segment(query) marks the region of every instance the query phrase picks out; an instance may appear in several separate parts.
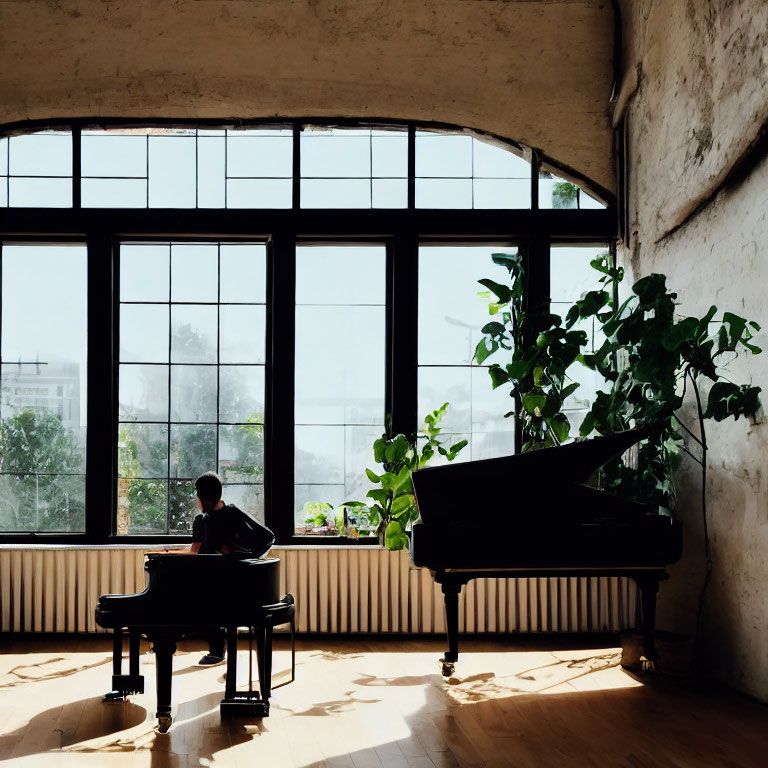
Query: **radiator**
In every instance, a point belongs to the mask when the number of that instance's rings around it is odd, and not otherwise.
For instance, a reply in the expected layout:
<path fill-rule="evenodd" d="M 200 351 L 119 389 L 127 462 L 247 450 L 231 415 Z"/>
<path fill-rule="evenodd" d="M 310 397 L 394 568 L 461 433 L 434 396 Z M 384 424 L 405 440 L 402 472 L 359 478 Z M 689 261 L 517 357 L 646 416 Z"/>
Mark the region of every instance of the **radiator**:
<path fill-rule="evenodd" d="M 445 631 L 443 600 L 439 586 L 434 584 L 428 570 L 413 568 L 407 551 L 391 552 L 377 548 L 327 547 L 276 547 L 271 554 L 280 558 L 280 592 L 293 594 L 297 602 L 297 631 L 325 633 L 441 633 Z M 4 632 L 101 632 L 93 617 L 100 594 L 129 594 L 145 588 L 144 548 L 74 548 L 51 546 L 32 548 L 9 546 L 0 548 L 0 630 Z M 637 603 L 635 583 L 623 577 L 475 579 L 463 589 L 460 607 L 461 632 L 592 632 L 625 630 L 636 626 Z"/>

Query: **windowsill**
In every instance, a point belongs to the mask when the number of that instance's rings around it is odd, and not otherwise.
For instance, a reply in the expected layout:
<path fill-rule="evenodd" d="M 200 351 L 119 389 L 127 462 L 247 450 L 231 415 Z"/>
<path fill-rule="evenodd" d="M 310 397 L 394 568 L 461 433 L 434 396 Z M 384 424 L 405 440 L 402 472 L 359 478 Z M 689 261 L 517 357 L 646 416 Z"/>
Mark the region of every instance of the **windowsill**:
<path fill-rule="evenodd" d="M 118 544 L 82 544 L 42 543 L 29 542 L 25 543 L 0 543 L 0 551 L 11 550 L 31 551 L 36 550 L 127 550 L 160 551 L 179 546 L 171 543 L 167 544 L 136 544 L 132 543 Z M 321 544 L 300 543 L 290 544 L 274 545 L 270 551 L 331 550 L 366 550 L 383 549 L 377 544 Z"/>

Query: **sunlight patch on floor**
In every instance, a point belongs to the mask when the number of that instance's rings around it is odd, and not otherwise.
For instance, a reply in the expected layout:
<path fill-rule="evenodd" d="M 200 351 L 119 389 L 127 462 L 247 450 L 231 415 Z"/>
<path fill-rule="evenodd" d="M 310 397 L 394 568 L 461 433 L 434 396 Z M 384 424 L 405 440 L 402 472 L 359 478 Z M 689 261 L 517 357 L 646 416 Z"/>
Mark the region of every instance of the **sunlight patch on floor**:
<path fill-rule="evenodd" d="M 111 656 L 104 651 L 6 654 L 0 661 L 0 706 L 5 714 L 0 730 L 1 734 L 19 733 L 29 725 L 29 713 L 34 711 L 34 732 L 48 734 L 44 744 L 20 744 L 18 755 L 3 762 L 9 768 L 60 766 L 176 766 L 181 755 L 189 760 L 177 765 L 239 765 L 238 754 L 248 763 L 255 753 L 271 756 L 277 744 L 290 744 L 292 764 L 301 764 L 302 749 L 317 756 L 317 745 L 323 743 L 324 759 L 388 749 L 392 744 L 413 739 L 410 723 L 458 707 L 517 696 L 629 688 L 643 685 L 620 668 L 621 649 L 613 648 L 543 651 L 462 650 L 454 676 L 445 679 L 440 673 L 439 650 L 412 649 L 408 652 L 394 652 L 392 642 L 362 654 L 352 644 L 323 647 L 320 639 L 296 654 L 296 682 L 273 692 L 271 716 L 260 721 L 236 718 L 225 726 L 218 709 L 224 691 L 226 666 L 198 667 L 201 645 L 184 643 L 174 658 L 173 697 L 174 723 L 168 735 L 155 732 L 155 663 L 147 643 L 142 643 L 141 670 L 145 677 L 145 693 L 112 704 L 101 701 L 111 682 Z M 279 648 L 274 653 L 274 684 L 287 680 L 290 674 L 290 652 Z M 237 689 L 248 688 L 248 651 L 239 651 Z"/>
<path fill-rule="evenodd" d="M 514 652 L 507 654 L 495 654 L 492 672 L 482 654 L 462 654 L 455 674 L 446 680 L 446 691 L 455 702 L 463 704 L 518 695 L 578 693 L 583 690 L 631 688 L 643 685 L 620 668 L 621 648 L 545 652 Z"/>

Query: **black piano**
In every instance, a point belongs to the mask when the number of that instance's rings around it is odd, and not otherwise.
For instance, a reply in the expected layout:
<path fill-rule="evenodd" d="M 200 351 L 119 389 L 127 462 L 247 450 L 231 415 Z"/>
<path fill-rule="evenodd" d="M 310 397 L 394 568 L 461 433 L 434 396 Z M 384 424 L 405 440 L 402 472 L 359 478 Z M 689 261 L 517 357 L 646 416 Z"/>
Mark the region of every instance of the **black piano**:
<path fill-rule="evenodd" d="M 292 596 L 278 599 L 278 558 L 258 559 L 235 555 L 173 554 L 148 553 L 145 567 L 150 579 L 144 592 L 128 595 L 101 595 L 96 612 L 96 621 L 100 626 L 114 630 L 112 690 L 105 698 L 114 699 L 144 691 L 143 677 L 139 671 L 139 639 L 144 634 L 151 642 L 156 658 L 156 673 L 158 730 L 165 733 L 171 725 L 171 699 L 172 659 L 178 642 L 186 632 L 218 627 L 227 627 L 227 669 L 225 697 L 220 705 L 223 714 L 238 712 L 268 716 L 271 687 L 271 634 L 273 626 L 291 621 L 294 609 Z M 260 692 L 236 692 L 237 662 L 237 627 L 255 628 Z M 122 656 L 124 629 L 129 636 L 129 675 L 122 674 Z"/>
<path fill-rule="evenodd" d="M 650 434 L 645 428 L 507 457 L 425 468 L 413 473 L 413 484 L 421 520 L 413 525 L 410 548 L 413 564 L 428 568 L 444 594 L 449 651 L 440 660 L 444 677 L 453 674 L 458 656 L 458 601 L 463 585 L 475 578 L 622 576 L 633 578 L 640 590 L 643 633 L 643 667 L 651 670 L 658 657 L 655 647 L 655 603 L 660 581 L 667 579 L 666 566 L 679 560 L 682 553 L 682 524 L 645 507 L 585 485 L 595 470 Z"/>

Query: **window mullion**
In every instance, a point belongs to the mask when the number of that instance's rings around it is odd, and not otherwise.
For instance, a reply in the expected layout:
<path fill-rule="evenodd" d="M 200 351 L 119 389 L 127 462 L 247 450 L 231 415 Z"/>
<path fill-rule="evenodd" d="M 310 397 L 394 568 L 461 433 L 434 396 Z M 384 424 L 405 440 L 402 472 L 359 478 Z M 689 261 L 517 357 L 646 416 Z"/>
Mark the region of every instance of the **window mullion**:
<path fill-rule="evenodd" d="M 276 533 L 278 543 L 288 542 L 293 534 L 293 516 L 289 511 L 293 509 L 294 489 L 294 394 L 295 370 L 295 277 L 296 241 L 293 232 L 280 232 L 275 234 L 269 244 L 267 260 L 267 328 L 265 434 L 264 476 L 265 488 L 265 522 Z"/>
<path fill-rule="evenodd" d="M 416 146 L 415 137 L 416 129 L 414 125 L 408 125 L 408 154 L 407 203 L 407 209 L 412 212 L 415 208 L 415 172 L 416 163 L 415 159 L 416 153 Z"/>
<path fill-rule="evenodd" d="M 72 176 L 73 208 L 77 209 L 81 208 L 81 159 L 82 155 L 81 136 L 81 125 L 72 125 L 72 143 L 73 147 L 72 164 Z"/>
<path fill-rule="evenodd" d="M 400 233 L 394 238 L 389 257 L 387 304 L 388 320 L 387 369 L 387 405 L 392 417 L 391 429 L 393 434 L 403 433 L 407 435 L 415 433 L 417 424 L 418 336 L 416 332 L 418 313 L 418 239 L 414 232 Z"/>
<path fill-rule="evenodd" d="M 87 421 L 88 431 L 86 450 L 86 530 L 88 540 L 103 542 L 114 533 L 114 516 L 110 511 L 115 509 L 116 501 L 114 479 L 116 470 L 117 380 L 116 342 L 117 336 L 117 299 L 116 270 L 112 237 L 107 232 L 96 232 L 87 236 L 88 262 L 88 295 Z"/>

